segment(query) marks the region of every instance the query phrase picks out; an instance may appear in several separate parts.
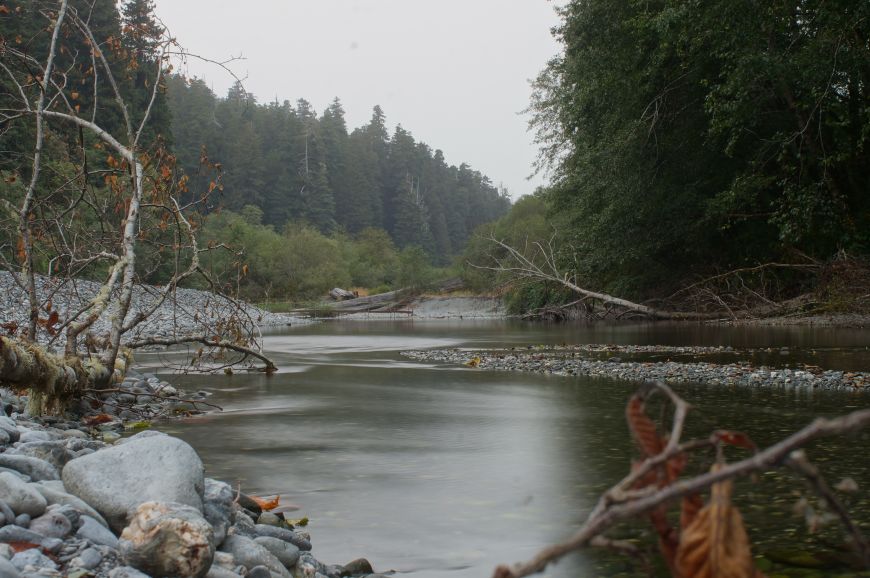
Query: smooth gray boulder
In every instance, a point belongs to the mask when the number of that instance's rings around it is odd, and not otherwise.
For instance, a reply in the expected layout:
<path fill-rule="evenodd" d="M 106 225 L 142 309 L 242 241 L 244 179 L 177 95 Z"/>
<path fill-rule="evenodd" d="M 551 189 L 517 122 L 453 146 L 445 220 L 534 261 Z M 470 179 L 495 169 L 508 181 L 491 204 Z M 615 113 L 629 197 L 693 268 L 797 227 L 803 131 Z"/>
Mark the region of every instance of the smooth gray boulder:
<path fill-rule="evenodd" d="M 179 439 L 154 432 L 147 432 L 147 437 L 140 434 L 129 439 L 127 443 L 106 448 L 85 456 L 76 458 L 67 463 L 63 471 L 63 482 L 67 491 L 83 500 L 103 515 L 113 529 L 119 532 L 126 526 L 131 515 L 140 504 L 151 501 L 180 503 L 202 511 L 202 498 L 204 482 L 202 462 L 191 446 Z"/>
<path fill-rule="evenodd" d="M 0 495 L 5 503 L 17 514 L 28 514 L 31 516 L 39 516 L 45 512 L 47 505 L 45 498 L 29 484 L 14 475 L 7 472 L 0 472 Z"/>
<path fill-rule="evenodd" d="M 119 544 L 119 549 L 125 562 L 134 567 L 154 576 L 187 576 L 199 578 L 205 575 L 211 567 L 214 555 L 214 541 L 212 527 L 195 508 L 175 503 L 147 502 L 139 506 L 130 523 L 122 532 Z"/>
<path fill-rule="evenodd" d="M 266 548 L 247 537 L 238 535 L 231 535 L 226 538 L 221 547 L 222 551 L 232 554 L 237 563 L 245 566 L 246 568 L 251 569 L 257 566 L 265 566 L 272 572 L 286 578 L 290 578 L 290 573 L 284 566 L 279 559 L 269 552 Z"/>
<path fill-rule="evenodd" d="M 12 455 L 4 453 L 0 455 L 0 467 L 10 468 L 30 477 L 32 481 L 51 480 L 56 480 L 60 479 L 57 469 L 49 463 L 41 459 L 22 455 Z"/>
<path fill-rule="evenodd" d="M 108 524 L 100 514 L 85 502 L 76 496 L 67 493 L 55 487 L 61 483 L 53 484 L 50 482 L 38 482 L 29 486 L 41 494 L 46 500 L 49 505 L 54 505 L 69 506 L 97 520 L 103 526 L 108 527 Z"/>

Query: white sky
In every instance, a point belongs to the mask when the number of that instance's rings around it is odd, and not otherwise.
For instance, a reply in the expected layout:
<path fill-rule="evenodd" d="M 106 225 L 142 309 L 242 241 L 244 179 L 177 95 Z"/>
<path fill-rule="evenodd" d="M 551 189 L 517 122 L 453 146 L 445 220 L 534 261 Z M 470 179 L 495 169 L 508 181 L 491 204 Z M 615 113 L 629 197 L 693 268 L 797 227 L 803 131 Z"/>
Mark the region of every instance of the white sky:
<path fill-rule="evenodd" d="M 549 30 L 559 22 L 551 0 L 287 0 L 156 0 L 156 13 L 187 50 L 218 60 L 241 55 L 246 59 L 231 66 L 261 102 L 308 99 L 320 114 L 336 95 L 342 100 L 350 130 L 367 122 L 376 103 L 383 107 L 391 130 L 398 123 L 435 149 L 442 148 L 450 165 L 465 162 L 508 188 L 514 200 L 542 183 L 541 176 L 526 181 L 537 153 L 523 111 L 529 104 L 530 82 L 559 49 Z M 233 78 L 213 66 L 191 60 L 186 73 L 206 79 L 218 96 L 224 96 Z"/>

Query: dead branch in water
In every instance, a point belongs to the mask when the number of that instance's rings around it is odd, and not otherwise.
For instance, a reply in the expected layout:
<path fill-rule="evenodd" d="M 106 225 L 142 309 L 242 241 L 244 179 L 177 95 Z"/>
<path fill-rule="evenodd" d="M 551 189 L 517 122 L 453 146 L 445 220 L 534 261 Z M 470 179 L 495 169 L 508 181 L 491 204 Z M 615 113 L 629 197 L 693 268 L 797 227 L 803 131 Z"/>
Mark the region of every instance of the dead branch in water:
<path fill-rule="evenodd" d="M 866 566 L 868 562 L 868 546 L 865 538 L 846 510 L 836 499 L 818 471 L 799 450 L 810 442 L 819 438 L 846 434 L 870 426 L 870 409 L 861 410 L 833 419 L 817 418 L 802 429 L 777 443 L 742 460 L 728 464 L 719 463 L 709 472 L 685 479 L 677 479 L 672 473 L 681 471 L 689 452 L 700 448 L 728 444 L 751 448 L 751 442 L 740 433 L 723 431 L 714 432 L 709 439 L 681 442 L 680 437 L 689 405 L 664 384 L 656 383 L 653 391 L 664 392 L 676 408 L 670 435 L 665 439 L 649 428 L 645 414 L 635 420 L 631 428 L 643 450 L 658 449 L 654 455 L 649 455 L 625 477 L 602 495 L 580 529 L 566 541 L 545 548 L 530 560 L 512 566 L 500 565 L 493 574 L 494 578 L 519 578 L 542 572 L 548 565 L 577 550 L 600 544 L 604 534 L 618 522 L 644 515 L 651 515 L 668 504 L 680 499 L 687 500 L 712 487 L 721 494 L 723 485 L 736 478 L 772 468 L 788 466 L 807 478 L 811 486 L 835 510 L 852 539 L 853 545 Z M 669 563 L 675 576 L 681 576 L 679 555 L 686 555 L 682 539 L 687 531 L 686 527 L 671 536 L 675 539 L 672 555 L 677 556 L 676 565 Z M 735 575 L 749 578 L 756 575 L 753 567 Z M 646 395 L 642 392 L 629 403 L 640 403 L 640 411 Z M 667 558 L 666 545 L 661 540 L 663 553 Z M 703 510 L 693 516 L 696 521 Z"/>

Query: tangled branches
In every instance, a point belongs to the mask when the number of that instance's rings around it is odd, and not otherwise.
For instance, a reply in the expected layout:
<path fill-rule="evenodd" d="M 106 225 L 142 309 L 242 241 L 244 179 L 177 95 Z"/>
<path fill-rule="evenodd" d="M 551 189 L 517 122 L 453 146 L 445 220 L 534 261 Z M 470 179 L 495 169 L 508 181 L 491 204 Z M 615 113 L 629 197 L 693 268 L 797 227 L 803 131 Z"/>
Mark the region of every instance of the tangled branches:
<path fill-rule="evenodd" d="M 529 561 L 512 566 L 498 566 L 493 578 L 519 578 L 543 571 L 547 566 L 574 551 L 592 546 L 602 546 L 628 552 L 630 546 L 607 538 L 605 533 L 620 521 L 645 516 L 649 519 L 659 538 L 660 550 L 673 576 L 683 578 L 727 575 L 736 578 L 751 578 L 762 575 L 753 565 L 749 541 L 738 512 L 730 501 L 732 480 L 775 467 L 788 467 L 806 478 L 816 493 L 826 501 L 839 518 L 850 537 L 851 544 L 864 567 L 870 567 L 870 550 L 866 539 L 815 466 L 809 462 L 801 448 L 817 438 L 840 435 L 870 426 L 870 410 L 861 410 L 833 419 L 818 418 L 796 433 L 762 450 L 757 450 L 749 438 L 740 432 L 714 431 L 709 438 L 681 441 L 689 405 L 666 385 L 656 383 L 642 389 L 629 402 L 626 414 L 634 438 L 643 456 L 628 475 L 604 493 L 579 530 L 565 542 L 545 548 Z M 652 393 L 664 393 L 675 409 L 669 436 L 662 436 L 645 411 L 645 402 Z M 716 461 L 709 472 L 686 478 L 680 477 L 691 455 L 705 448 L 716 450 Z M 749 457 L 732 463 L 725 463 L 722 450 L 725 445 L 735 445 L 753 452 Z M 680 523 L 677 527 L 670 525 L 667 509 L 680 500 Z M 705 506 L 699 494 L 709 489 L 712 493 Z"/>

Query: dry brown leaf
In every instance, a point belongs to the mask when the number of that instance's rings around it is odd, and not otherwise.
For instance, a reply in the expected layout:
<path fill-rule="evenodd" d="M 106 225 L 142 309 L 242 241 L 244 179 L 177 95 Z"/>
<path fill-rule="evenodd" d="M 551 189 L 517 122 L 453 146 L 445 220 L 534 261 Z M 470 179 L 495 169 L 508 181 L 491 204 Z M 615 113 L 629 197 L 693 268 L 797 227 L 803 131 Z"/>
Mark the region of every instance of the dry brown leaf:
<path fill-rule="evenodd" d="M 626 410 L 626 418 L 633 436 L 637 442 L 645 457 L 655 456 L 661 452 L 664 446 L 664 441 L 658 433 L 655 423 L 649 418 L 645 412 L 645 407 L 642 400 L 639 396 L 635 395 L 629 400 Z"/>
<path fill-rule="evenodd" d="M 690 526 L 696 518 L 699 512 L 703 509 L 704 505 L 703 500 L 700 494 L 691 494 L 683 497 L 681 504 L 680 523 L 680 527 L 684 529 Z"/>
<path fill-rule="evenodd" d="M 713 485 L 709 502 L 683 531 L 681 535 L 676 557 L 676 576 L 684 578 L 759 578 L 763 575 L 755 568 L 748 537 L 739 511 L 731 503 L 733 481 L 727 480 Z M 722 467 L 717 463 L 711 470 L 715 471 Z"/>

